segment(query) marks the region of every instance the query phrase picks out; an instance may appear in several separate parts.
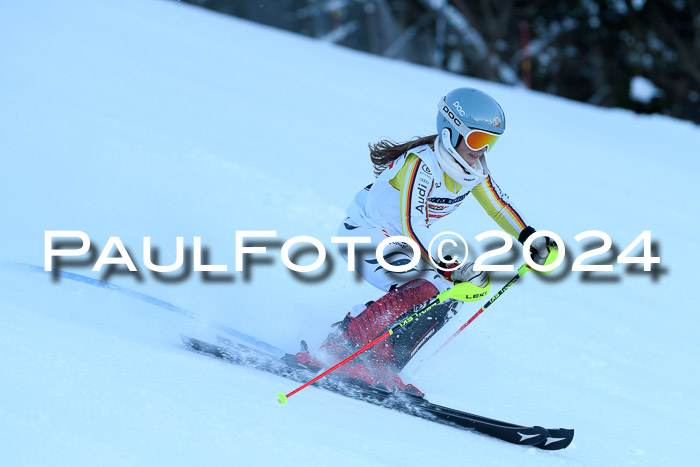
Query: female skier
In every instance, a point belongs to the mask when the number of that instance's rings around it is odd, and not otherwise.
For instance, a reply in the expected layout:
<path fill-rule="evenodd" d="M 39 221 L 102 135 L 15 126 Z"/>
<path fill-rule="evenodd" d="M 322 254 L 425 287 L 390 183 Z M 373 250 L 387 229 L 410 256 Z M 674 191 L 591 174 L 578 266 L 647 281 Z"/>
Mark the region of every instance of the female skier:
<path fill-rule="evenodd" d="M 501 228 L 523 243 L 535 231 L 496 184 L 488 168 L 485 156 L 505 130 L 505 116 L 499 104 L 484 92 L 470 88 L 458 88 L 449 93 L 438 102 L 437 134 L 398 144 L 385 140 L 369 146 L 377 180 L 358 192 L 350 206 L 337 234 L 343 237 L 371 237 L 371 244 L 358 247 L 355 256 L 355 267 L 367 282 L 388 293 L 378 300 L 361 307 L 356 318 L 349 313 L 323 343 L 319 352 L 313 357 L 303 350 L 296 356 L 301 363 L 321 367 L 330 366 L 380 335 L 412 308 L 448 288 L 455 282 L 470 282 L 480 288 L 491 284 L 487 273 L 474 271 L 471 261 L 448 271 L 434 266 L 441 264 L 435 253 L 428 250 L 434 235 L 430 228 L 435 221 L 454 212 L 470 193 Z M 407 390 L 422 396 L 416 387 L 404 383 L 397 374 L 416 353 L 453 315 L 459 302 L 448 300 L 431 310 L 432 319 L 419 321 L 392 336 L 339 369 L 341 373 L 372 385 L 383 385 L 392 390 Z M 375 255 L 376 246 L 389 236 L 406 236 L 420 247 L 421 262 L 405 273 L 392 273 L 380 266 Z M 409 264 L 414 250 L 406 243 L 391 243 L 383 252 L 384 261 L 395 266 Z M 531 253 L 534 261 L 543 265 L 549 252 L 547 238 L 539 237 L 532 244 Z M 348 260 L 347 249 L 340 252 Z"/>

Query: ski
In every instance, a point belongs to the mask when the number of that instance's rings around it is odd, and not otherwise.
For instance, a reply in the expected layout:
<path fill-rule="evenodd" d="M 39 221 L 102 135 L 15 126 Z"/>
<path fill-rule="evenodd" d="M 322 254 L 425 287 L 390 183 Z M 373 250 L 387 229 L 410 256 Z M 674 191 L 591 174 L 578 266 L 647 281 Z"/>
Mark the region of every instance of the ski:
<path fill-rule="evenodd" d="M 392 392 L 376 387 L 368 386 L 350 378 L 342 376 L 331 375 L 313 384 L 326 390 L 431 421 L 459 428 L 472 430 L 516 445 L 531 446 L 546 450 L 557 450 L 566 448 L 573 441 L 574 429 L 547 429 L 540 426 L 522 426 L 469 413 L 432 403 L 416 395 L 398 392 Z M 308 381 L 318 373 L 314 369 L 300 364 L 292 354 L 286 354 L 281 357 L 238 343 L 226 338 L 218 337 L 216 345 L 189 336 L 181 335 L 183 344 L 189 349 L 236 364 L 253 368 L 300 382 Z"/>

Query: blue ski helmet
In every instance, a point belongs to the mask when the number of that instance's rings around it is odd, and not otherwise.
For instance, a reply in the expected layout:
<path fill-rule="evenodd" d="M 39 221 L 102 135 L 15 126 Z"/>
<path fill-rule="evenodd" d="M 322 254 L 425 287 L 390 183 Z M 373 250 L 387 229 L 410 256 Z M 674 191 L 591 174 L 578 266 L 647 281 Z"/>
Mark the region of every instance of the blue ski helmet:
<path fill-rule="evenodd" d="M 452 91 L 442 98 L 438 104 L 437 125 L 437 131 L 442 141 L 444 128 L 450 131 L 450 141 L 452 148 L 457 147 L 460 134 L 465 138 L 470 129 L 478 129 L 499 135 L 505 131 L 505 115 L 499 104 L 489 95 L 479 90 L 471 88 L 459 88 Z M 442 143 L 447 147 L 447 140 Z"/>

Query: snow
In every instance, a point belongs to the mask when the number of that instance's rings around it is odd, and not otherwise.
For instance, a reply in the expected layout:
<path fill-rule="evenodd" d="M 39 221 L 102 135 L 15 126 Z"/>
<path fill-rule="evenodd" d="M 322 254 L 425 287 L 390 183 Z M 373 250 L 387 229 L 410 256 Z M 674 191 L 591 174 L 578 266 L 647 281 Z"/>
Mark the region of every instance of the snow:
<path fill-rule="evenodd" d="M 634 76 L 630 82 L 630 98 L 635 101 L 646 104 L 650 102 L 656 97 L 664 93 L 649 80 L 641 76 Z"/>
<path fill-rule="evenodd" d="M 700 130 L 693 124 L 657 115 L 643 116 L 619 109 L 601 109 L 551 96 L 370 56 L 185 5 L 160 1 L 0 2 L 0 191 L 2 222 L 0 244 L 0 458 L 3 465 L 204 465 L 223 462 L 236 465 L 403 465 L 472 463 L 476 465 L 690 465 L 694 433 L 699 433 L 699 323 L 693 294 L 700 224 L 697 213 Z M 507 131 L 488 159 L 496 180 L 536 228 L 553 230 L 567 242 L 567 260 L 553 278 L 527 274 L 432 361 L 406 377 L 436 402 L 512 422 L 577 429 L 573 445 L 561 452 L 542 452 L 420 420 L 312 388 L 293 396 L 286 407 L 276 403 L 274 394 L 297 387 L 290 381 L 212 360 L 182 349 L 178 333 L 209 335 L 212 321 L 222 323 L 292 352 L 302 338 L 317 347 L 330 327 L 355 305 L 381 295 L 349 274 L 330 242 L 353 194 L 373 179 L 366 144 L 387 137 L 398 141 L 433 132 L 437 99 L 456 86 L 477 86 L 497 98 L 508 114 Z M 655 281 L 649 273 L 632 274 L 616 263 L 612 273 L 592 273 L 593 282 L 570 270 L 574 258 L 585 250 L 573 237 L 590 229 L 610 234 L 616 253 L 600 257 L 609 263 L 644 230 L 650 230 L 664 271 Z M 10 266 L 15 262 L 43 267 L 45 230 L 81 230 L 92 238 L 93 258 L 64 266 L 66 271 L 120 285 L 119 291 Z M 174 262 L 177 236 L 183 236 L 188 259 L 197 236 L 208 251 L 208 264 L 228 265 L 227 273 L 209 273 L 219 281 L 205 280 L 200 272 L 155 275 L 143 267 L 143 237 L 150 237 L 163 265 Z M 313 235 L 325 243 L 333 266 L 310 281 L 293 276 L 280 262 L 280 242 L 297 235 Z M 235 271 L 235 232 L 246 230 L 276 230 L 278 242 L 244 274 Z M 474 202 L 437 226 L 464 234 L 474 257 L 485 249 L 472 238 L 496 227 Z M 111 236 L 121 237 L 140 273 L 90 271 Z M 169 308 L 136 298 L 136 292 L 176 306 Z M 504 284 L 510 274 L 492 274 L 497 287 Z M 477 307 L 469 304 L 460 315 L 466 320 Z M 314 255 L 303 255 L 299 263 L 310 264 Z M 584 239 L 587 250 L 600 245 Z"/>

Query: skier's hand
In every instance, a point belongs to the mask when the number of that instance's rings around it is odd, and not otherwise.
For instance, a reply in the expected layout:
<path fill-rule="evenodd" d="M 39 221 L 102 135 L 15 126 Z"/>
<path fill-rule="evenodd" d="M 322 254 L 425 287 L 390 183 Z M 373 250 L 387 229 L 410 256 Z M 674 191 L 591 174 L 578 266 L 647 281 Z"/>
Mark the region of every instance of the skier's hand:
<path fill-rule="evenodd" d="M 552 239 L 548 237 L 537 237 L 532 243 L 530 249 L 530 253 L 532 258 L 534 262 L 540 265 L 544 265 L 549 255 L 550 251 L 549 247 L 555 245 Z"/>
<path fill-rule="evenodd" d="M 473 268 L 475 263 L 467 262 L 451 271 L 451 280 L 456 283 L 463 282 L 469 282 L 481 288 L 485 287 L 487 285 L 489 278 L 488 273 L 484 271 L 475 272 Z"/>

